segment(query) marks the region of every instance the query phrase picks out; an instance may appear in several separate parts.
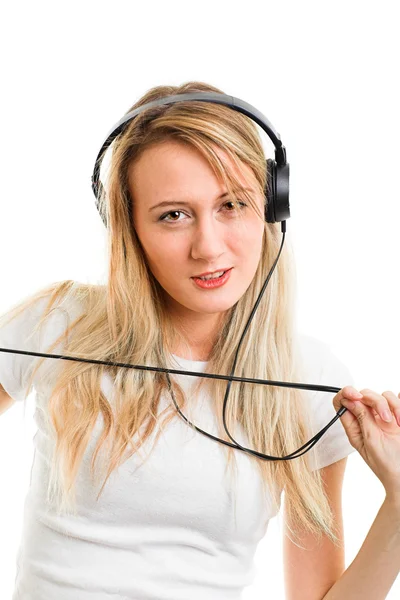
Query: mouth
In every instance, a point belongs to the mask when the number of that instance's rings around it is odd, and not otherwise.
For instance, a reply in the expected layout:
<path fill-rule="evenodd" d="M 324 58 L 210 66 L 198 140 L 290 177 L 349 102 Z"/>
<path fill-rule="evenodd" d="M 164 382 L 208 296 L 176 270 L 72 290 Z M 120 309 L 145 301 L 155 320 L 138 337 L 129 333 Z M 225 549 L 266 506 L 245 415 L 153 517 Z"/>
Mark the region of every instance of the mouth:
<path fill-rule="evenodd" d="M 217 270 L 213 272 L 205 273 L 196 276 L 192 276 L 191 279 L 197 279 L 202 278 L 208 276 L 213 276 L 218 273 L 219 273 L 221 277 L 228 271 L 229 271 L 234 268 L 232 267 L 230 268 Z"/>
<path fill-rule="evenodd" d="M 230 273 L 233 268 L 228 269 L 221 274 L 206 279 L 198 277 L 194 277 L 190 278 L 193 280 L 195 286 L 204 290 L 210 290 L 224 286 L 229 281 L 230 277 Z"/>

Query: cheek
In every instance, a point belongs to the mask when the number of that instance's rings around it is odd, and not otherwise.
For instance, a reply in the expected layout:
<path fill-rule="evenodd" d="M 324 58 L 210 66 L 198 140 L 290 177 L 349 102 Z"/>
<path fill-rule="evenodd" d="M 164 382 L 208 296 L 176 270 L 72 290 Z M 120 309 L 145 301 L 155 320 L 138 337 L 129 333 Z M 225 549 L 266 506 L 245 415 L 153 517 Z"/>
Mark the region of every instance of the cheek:
<path fill-rule="evenodd" d="M 243 228 L 234 244 L 238 251 L 243 256 L 248 255 L 249 257 L 259 257 L 262 250 L 265 230 L 264 224 L 257 221 L 257 222 Z"/>
<path fill-rule="evenodd" d="M 247 239 L 247 244 L 245 250 L 248 256 L 248 263 L 249 269 L 253 271 L 253 277 L 260 262 L 263 251 L 264 245 L 264 226 L 262 225 L 257 230 L 253 232 L 251 239 Z"/>
<path fill-rule="evenodd" d="M 148 264 L 155 278 L 163 285 L 174 279 L 179 271 L 179 265 L 181 262 L 178 257 L 180 256 L 178 249 L 170 246 L 162 242 L 161 238 L 153 237 L 150 243 L 147 245 L 146 252 Z"/>
<path fill-rule="evenodd" d="M 162 252 L 162 247 L 157 237 L 153 236 L 147 236 L 139 231 L 136 230 L 137 236 L 146 261 L 149 268 L 154 276 L 158 279 L 158 273 L 157 264 L 162 272 L 163 266 L 163 257 L 165 260 L 165 253 Z"/>
<path fill-rule="evenodd" d="M 155 235 L 146 231 L 141 234 L 139 239 L 140 239 L 143 250 L 150 265 L 151 264 L 156 264 L 160 262 L 162 263 L 168 253 L 168 247 L 165 243 L 162 236 Z"/>

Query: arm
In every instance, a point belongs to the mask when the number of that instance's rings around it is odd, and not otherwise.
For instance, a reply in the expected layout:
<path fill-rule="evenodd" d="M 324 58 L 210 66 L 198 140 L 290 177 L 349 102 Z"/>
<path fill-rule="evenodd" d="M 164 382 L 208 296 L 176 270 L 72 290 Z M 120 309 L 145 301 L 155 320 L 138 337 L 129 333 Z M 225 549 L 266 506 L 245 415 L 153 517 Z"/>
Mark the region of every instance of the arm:
<path fill-rule="evenodd" d="M 286 535 L 283 540 L 284 562 L 284 576 L 286 600 L 384 600 L 388 593 L 400 570 L 400 498 L 387 495 L 375 520 L 359 552 L 349 567 L 345 570 L 344 542 L 341 497 L 344 474 L 347 457 L 321 469 L 321 474 L 326 487 L 326 491 L 338 528 L 337 536 L 342 540 L 341 548 L 335 546 L 324 536 L 320 545 L 316 545 L 312 534 L 302 535 L 299 543 L 306 548 L 305 550 L 293 544 Z"/>
<path fill-rule="evenodd" d="M 9 396 L 9 395 L 0 384 L 0 415 L 4 412 L 15 402 L 14 399 Z"/>
<path fill-rule="evenodd" d="M 336 533 L 341 542 L 339 547 L 335 546 L 327 536 L 323 536 L 318 546 L 312 533 L 300 533 L 292 522 L 291 526 L 299 537 L 299 544 L 302 548 L 292 542 L 286 535 L 287 531 L 288 515 L 284 506 L 284 517 L 285 535 L 283 540 L 285 600 L 321 600 L 328 591 L 341 576 L 345 570 L 345 559 L 342 508 L 342 487 L 347 459 L 346 457 L 321 469 L 321 474 L 337 528 Z"/>
<path fill-rule="evenodd" d="M 349 567 L 321 600 L 385 600 L 400 570 L 400 498 L 387 496 L 384 501 L 377 515 L 359 552 Z"/>
<path fill-rule="evenodd" d="M 351 444 L 359 453 L 384 486 L 386 495 L 382 505 L 359 552 L 350 566 L 331 587 L 321 600 L 385 600 L 400 570 L 400 474 L 399 467 L 400 445 L 400 428 L 393 416 L 400 407 L 400 392 L 397 396 L 389 390 L 381 395 L 369 389 L 361 389 L 361 398 L 354 402 L 348 401 L 352 386 L 346 386 L 335 397 L 333 401 L 336 411 L 342 404 L 348 410 L 340 417 Z M 391 413 L 392 419 L 388 421 L 383 418 L 384 409 Z"/>

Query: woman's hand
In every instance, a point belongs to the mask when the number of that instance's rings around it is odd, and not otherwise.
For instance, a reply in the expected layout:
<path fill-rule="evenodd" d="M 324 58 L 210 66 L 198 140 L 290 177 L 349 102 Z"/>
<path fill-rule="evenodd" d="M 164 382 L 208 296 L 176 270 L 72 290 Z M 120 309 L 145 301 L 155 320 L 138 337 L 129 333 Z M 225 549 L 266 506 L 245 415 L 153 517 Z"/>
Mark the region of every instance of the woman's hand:
<path fill-rule="evenodd" d="M 381 395 L 369 389 L 361 389 L 362 398 L 356 400 L 357 390 L 351 386 L 345 386 L 333 399 L 334 407 L 337 413 L 343 404 L 347 410 L 340 418 L 350 443 L 360 454 L 364 460 L 382 483 L 388 496 L 400 497 L 400 392 L 397 397 L 392 391 L 385 392 Z M 386 421 L 383 413 L 386 409 L 392 417 L 391 423 Z"/>

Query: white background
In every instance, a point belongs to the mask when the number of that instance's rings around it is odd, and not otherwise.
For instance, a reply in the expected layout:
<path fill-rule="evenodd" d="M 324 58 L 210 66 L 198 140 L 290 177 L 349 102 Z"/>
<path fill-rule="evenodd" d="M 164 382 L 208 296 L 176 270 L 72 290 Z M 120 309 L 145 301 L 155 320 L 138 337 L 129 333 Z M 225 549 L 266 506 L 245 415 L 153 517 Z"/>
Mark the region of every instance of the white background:
<path fill-rule="evenodd" d="M 2 60 L 1 143 L 0 314 L 24 297 L 53 281 L 68 279 L 95 283 L 105 278 L 105 229 L 95 208 L 90 179 L 95 158 L 108 131 L 140 96 L 155 85 L 202 80 L 257 107 L 273 123 L 286 147 L 291 170 L 291 217 L 287 222 L 287 241 L 294 245 L 298 278 L 298 309 L 300 329 L 327 342 L 354 374 L 357 389 L 400 392 L 399 259 L 399 93 L 398 89 L 399 25 L 395 2 L 302 2 L 236 1 L 168 2 L 70 2 L 10 2 L 4 5 L 0 43 Z M 14 405 L 0 418 L 0 598 L 11 599 L 15 573 L 15 560 L 21 534 L 23 505 L 33 453 L 33 398 L 29 399 L 25 419 L 22 405 Z M 343 493 L 347 567 L 356 556 L 384 498 L 384 487 L 356 451 L 348 459 Z M 256 553 L 258 576 L 244 598 L 284 600 L 280 522 L 274 518 Z M 387 597 L 392 600 L 400 596 L 399 576 Z M 273 145 L 262 131 L 267 155 L 273 156 Z M 347 381 L 331 381 L 333 386 L 344 387 Z"/>

